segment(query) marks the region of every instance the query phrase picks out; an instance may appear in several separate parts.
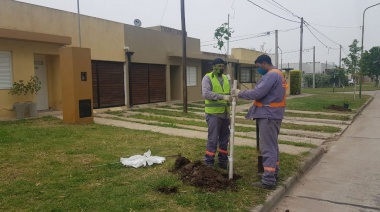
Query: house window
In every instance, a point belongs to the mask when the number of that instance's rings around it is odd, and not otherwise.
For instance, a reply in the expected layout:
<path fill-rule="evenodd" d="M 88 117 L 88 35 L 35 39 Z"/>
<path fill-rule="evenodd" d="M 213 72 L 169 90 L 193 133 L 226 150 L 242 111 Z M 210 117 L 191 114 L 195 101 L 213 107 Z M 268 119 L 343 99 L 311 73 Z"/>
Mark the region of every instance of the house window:
<path fill-rule="evenodd" d="M 258 79 L 257 80 L 256 68 L 248 67 L 242 67 L 240 70 L 240 83 L 255 83 Z"/>
<path fill-rule="evenodd" d="M 0 52 L 0 89 L 10 89 L 12 86 L 12 69 L 11 52 L 1 51 Z"/>
<path fill-rule="evenodd" d="M 187 86 L 196 86 L 197 84 L 197 71 L 196 67 L 193 67 L 187 66 Z"/>
<path fill-rule="evenodd" d="M 241 68 L 240 71 L 240 82 L 243 83 L 250 83 L 252 78 L 251 76 L 252 72 L 251 74 L 251 69 L 249 68 Z"/>

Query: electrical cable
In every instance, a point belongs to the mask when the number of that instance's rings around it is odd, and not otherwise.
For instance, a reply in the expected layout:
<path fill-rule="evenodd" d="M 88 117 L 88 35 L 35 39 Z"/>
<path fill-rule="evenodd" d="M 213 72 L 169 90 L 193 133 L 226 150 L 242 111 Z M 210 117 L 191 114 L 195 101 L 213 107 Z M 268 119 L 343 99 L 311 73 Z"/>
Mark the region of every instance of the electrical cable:
<path fill-rule="evenodd" d="M 305 25 L 306 27 L 315 38 L 323 45 L 327 48 L 329 47 L 321 41 L 310 29 L 306 23 Z"/>
<path fill-rule="evenodd" d="M 362 28 L 359 26 L 355 27 L 341 26 L 333 26 L 318 24 L 310 22 L 308 23 L 311 24 L 324 27 L 337 28 L 350 28 L 354 29 L 355 28 L 360 28 L 358 29 Z"/>
<path fill-rule="evenodd" d="M 300 17 L 296 15 L 292 12 L 280 4 L 274 0 L 271 0 L 281 7 L 286 11 L 293 15 L 294 16 L 300 19 L 302 19 Z"/>
<path fill-rule="evenodd" d="M 165 6 L 161 19 L 160 24 L 161 26 L 163 18 L 165 14 L 168 3 L 169 0 L 167 0 Z"/>
<path fill-rule="evenodd" d="M 230 43 L 233 42 L 244 40 L 246 40 L 254 38 L 268 36 L 267 34 L 262 34 L 264 35 L 259 35 L 246 38 L 239 39 L 235 40 L 231 40 L 229 41 Z M 215 45 L 217 44 L 215 41 L 215 43 L 200 45 L 203 46 L 208 46 Z"/>
<path fill-rule="evenodd" d="M 263 10 L 275 16 L 280 18 L 291 22 L 300 23 L 299 21 L 296 21 L 288 19 L 273 13 L 260 6 L 253 2 L 249 0 L 246 0 L 249 2 L 257 7 L 258 7 Z"/>
<path fill-rule="evenodd" d="M 238 36 L 230 37 L 233 38 L 237 38 L 249 36 L 254 36 L 261 35 L 266 33 L 266 35 L 269 35 L 274 33 L 275 31 L 276 30 L 272 30 L 270 31 L 263 32 L 256 34 L 250 34 Z M 292 28 L 280 30 L 277 31 L 281 32 L 287 32 L 292 31 L 300 28 L 298 27 L 294 28 Z M 215 40 L 209 40 L 207 41 L 201 41 L 201 43 L 207 43 L 214 42 L 215 44 Z"/>

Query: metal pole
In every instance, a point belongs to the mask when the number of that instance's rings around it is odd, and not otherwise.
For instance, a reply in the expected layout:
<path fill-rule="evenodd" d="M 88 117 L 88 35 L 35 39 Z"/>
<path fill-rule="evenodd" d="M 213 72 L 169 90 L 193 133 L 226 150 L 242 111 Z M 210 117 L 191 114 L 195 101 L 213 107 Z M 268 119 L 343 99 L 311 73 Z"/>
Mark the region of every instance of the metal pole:
<path fill-rule="evenodd" d="M 303 16 L 301 19 L 300 34 L 300 52 L 299 65 L 299 69 L 301 72 L 302 75 L 302 62 L 303 46 Z"/>
<path fill-rule="evenodd" d="M 278 48 L 281 52 L 281 71 L 282 69 L 282 61 L 283 63 L 282 56 L 282 50 L 278 45 Z"/>
<path fill-rule="evenodd" d="M 315 46 L 313 46 L 313 88 L 315 88 Z"/>
<path fill-rule="evenodd" d="M 341 68 L 341 57 L 342 47 L 340 44 L 340 48 L 339 61 L 339 68 Z"/>
<path fill-rule="evenodd" d="M 301 19 L 300 34 L 300 53 L 299 64 L 299 68 L 301 76 L 301 88 L 302 88 L 303 84 L 302 81 L 303 83 L 302 74 L 303 76 L 302 71 L 302 62 L 303 46 L 303 25 L 304 21 L 303 20 L 303 16 Z M 302 89 L 301 90 L 300 88 L 300 93 L 302 93 Z"/>
<path fill-rule="evenodd" d="M 279 61 L 278 57 L 279 59 L 278 50 L 278 30 L 275 30 L 275 66 L 278 68 Z"/>
<path fill-rule="evenodd" d="M 79 47 L 81 47 L 81 29 L 80 14 L 80 7 L 79 0 L 77 0 L 77 12 L 78 22 L 78 26 L 79 42 Z"/>
<path fill-rule="evenodd" d="M 378 4 L 375 4 L 366 8 L 363 13 L 362 28 L 362 40 L 361 45 L 362 43 L 361 52 L 361 57 L 362 57 L 364 45 L 363 46 L 364 42 L 364 26 L 365 12 L 370 8 L 375 6 L 380 5 L 380 3 L 376 3 Z M 362 83 L 361 74 L 360 72 L 359 83 L 359 98 L 361 98 Z M 362 70 L 361 71 L 362 73 Z"/>
<path fill-rule="evenodd" d="M 187 36 L 185 22 L 185 9 L 184 0 L 181 0 L 181 15 L 182 33 L 182 59 L 183 77 L 183 112 L 186 113 L 187 113 L 187 76 L 186 57 L 186 38 Z"/>
<path fill-rule="evenodd" d="M 231 114 L 230 131 L 230 143 L 229 158 L 229 179 L 232 179 L 233 177 L 233 163 L 234 145 L 234 141 L 235 123 L 235 119 L 236 105 L 236 101 L 237 97 L 233 97 L 232 102 Z M 237 89 L 237 80 L 234 80 L 233 83 L 233 89 Z"/>

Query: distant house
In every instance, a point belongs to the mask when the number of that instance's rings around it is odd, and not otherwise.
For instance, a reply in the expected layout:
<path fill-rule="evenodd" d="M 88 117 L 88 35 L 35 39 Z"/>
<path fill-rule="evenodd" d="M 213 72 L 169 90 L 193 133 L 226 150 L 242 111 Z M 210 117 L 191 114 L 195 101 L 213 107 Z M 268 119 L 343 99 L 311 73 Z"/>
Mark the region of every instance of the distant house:
<path fill-rule="evenodd" d="M 333 63 L 326 63 L 316 62 L 315 65 L 315 73 L 322 74 L 326 73 L 326 69 L 333 69 L 337 66 Z M 313 73 L 313 62 L 305 62 L 307 63 L 302 63 L 302 70 L 304 74 L 311 73 Z M 282 63 L 282 68 L 291 68 L 294 70 L 299 70 L 299 63 L 284 63 L 283 65 Z M 279 68 L 281 68 L 280 66 Z"/>

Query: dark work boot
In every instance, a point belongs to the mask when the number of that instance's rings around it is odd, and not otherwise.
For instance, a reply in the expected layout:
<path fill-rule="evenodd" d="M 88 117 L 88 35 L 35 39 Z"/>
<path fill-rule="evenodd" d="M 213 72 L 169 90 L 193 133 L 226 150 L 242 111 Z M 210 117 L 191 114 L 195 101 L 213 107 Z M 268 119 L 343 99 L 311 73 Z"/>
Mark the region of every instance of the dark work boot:
<path fill-rule="evenodd" d="M 204 158 L 204 163 L 208 166 L 212 168 L 214 167 L 214 157 L 207 155 L 205 155 Z"/>
<path fill-rule="evenodd" d="M 276 185 L 268 185 L 261 182 L 254 182 L 256 183 L 252 183 L 252 187 L 253 186 L 257 188 L 270 190 L 274 190 L 276 189 Z"/>
<path fill-rule="evenodd" d="M 260 180 L 261 179 L 263 174 L 264 173 L 258 173 L 257 176 Z M 276 181 L 279 181 L 280 178 L 279 177 L 276 173 L 275 175 Z"/>
<path fill-rule="evenodd" d="M 219 168 L 224 169 L 222 170 L 227 170 L 228 168 L 228 164 L 226 163 L 218 163 Z"/>

